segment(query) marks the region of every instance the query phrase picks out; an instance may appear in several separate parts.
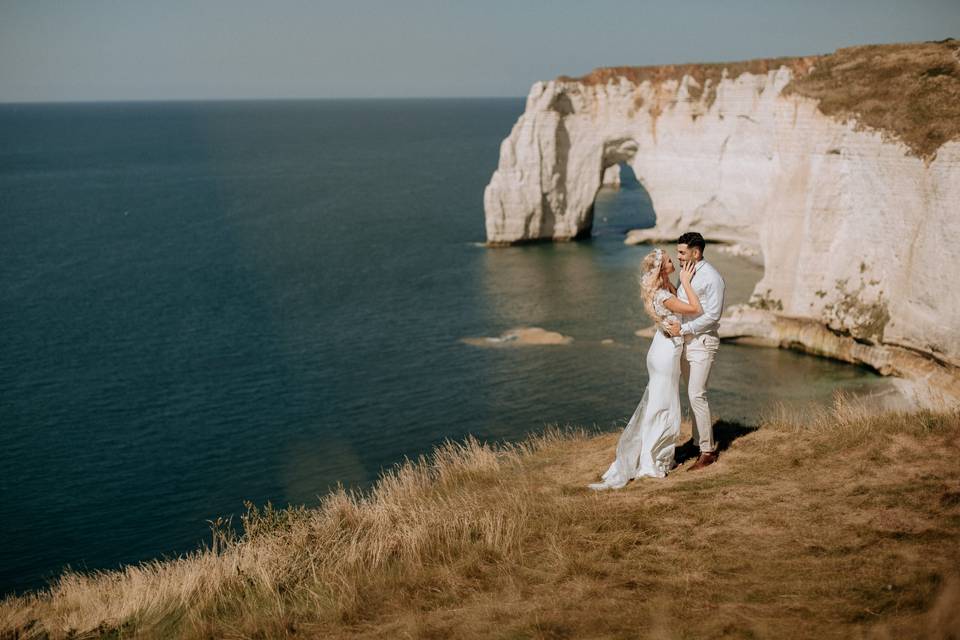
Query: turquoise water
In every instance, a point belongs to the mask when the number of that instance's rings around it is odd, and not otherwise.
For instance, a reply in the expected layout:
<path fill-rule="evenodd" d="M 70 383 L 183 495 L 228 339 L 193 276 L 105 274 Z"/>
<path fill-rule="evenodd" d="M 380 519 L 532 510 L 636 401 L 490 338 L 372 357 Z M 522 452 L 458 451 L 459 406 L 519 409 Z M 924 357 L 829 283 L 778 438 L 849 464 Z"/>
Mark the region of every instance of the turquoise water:
<path fill-rule="evenodd" d="M 243 501 L 312 504 L 337 482 L 367 488 L 381 470 L 450 438 L 517 439 L 550 423 L 621 428 L 643 392 L 646 341 L 633 333 L 647 323 L 636 290 L 636 273 L 645 249 L 623 246 L 621 230 L 653 221 L 649 200 L 638 184 L 600 192 L 595 238 L 580 243 L 485 250 L 482 191 L 497 163 L 499 144 L 523 110 L 523 99 L 476 99 L 54 105 L 0 105 L 0 295 L 0 593 L 39 587 L 64 567 L 95 569 L 192 550 L 210 536 L 206 520 L 243 512 Z M 870 390 L 878 379 L 861 369 L 788 352 L 723 345 L 712 379 L 712 403 L 721 418 L 751 422 L 769 402 L 827 401 L 834 389 Z M 530 324 L 575 337 L 568 346 L 483 349 L 461 341 Z M 727 276 L 731 302 L 744 301 L 761 270 L 716 253 L 710 257 Z"/>

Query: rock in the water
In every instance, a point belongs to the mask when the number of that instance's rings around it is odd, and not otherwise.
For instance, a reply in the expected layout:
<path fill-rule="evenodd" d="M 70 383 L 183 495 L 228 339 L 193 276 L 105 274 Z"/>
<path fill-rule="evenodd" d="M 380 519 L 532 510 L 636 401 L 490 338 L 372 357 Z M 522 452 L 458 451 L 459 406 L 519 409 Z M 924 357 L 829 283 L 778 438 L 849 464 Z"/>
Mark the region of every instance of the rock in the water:
<path fill-rule="evenodd" d="M 678 235 L 665 235 L 661 230 L 654 228 L 646 229 L 635 229 L 628 231 L 624 239 L 624 244 L 634 246 L 644 244 L 654 244 L 675 243 L 677 239 Z"/>
<path fill-rule="evenodd" d="M 762 267 L 763 265 L 763 258 L 762 254 L 758 248 L 750 245 L 738 243 L 732 244 L 722 244 L 715 247 L 716 251 L 744 259 L 749 262 Z"/>
<path fill-rule="evenodd" d="M 518 327 L 507 331 L 497 337 L 464 338 L 463 342 L 476 346 L 490 346 L 494 347 L 540 345 L 565 345 L 573 342 L 573 338 L 538 327 Z"/>
<path fill-rule="evenodd" d="M 606 168 L 603 175 L 602 183 L 603 185 L 619 187 L 621 184 L 621 169 L 618 163 Z"/>
<path fill-rule="evenodd" d="M 867 344 L 854 338 L 831 331 L 821 323 L 810 319 L 791 317 L 739 304 L 729 309 L 721 320 L 720 335 L 723 340 L 744 341 L 751 344 L 797 348 L 810 353 L 858 364 L 865 364 L 885 375 L 892 375 L 908 379 L 911 383 L 902 387 L 901 391 L 918 406 L 952 406 L 960 401 L 960 378 L 952 366 L 928 357 L 914 350 L 893 345 Z"/>

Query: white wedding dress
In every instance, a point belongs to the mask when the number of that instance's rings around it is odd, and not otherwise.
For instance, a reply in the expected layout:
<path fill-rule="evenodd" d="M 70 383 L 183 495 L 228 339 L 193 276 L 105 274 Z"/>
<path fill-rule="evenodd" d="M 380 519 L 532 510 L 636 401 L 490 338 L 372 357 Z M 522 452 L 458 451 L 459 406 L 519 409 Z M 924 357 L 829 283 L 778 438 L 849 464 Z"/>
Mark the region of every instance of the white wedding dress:
<path fill-rule="evenodd" d="M 680 429 L 680 407 L 679 392 L 680 360 L 683 344 L 682 338 L 669 336 L 659 329 L 655 333 L 646 358 L 649 380 L 641 400 L 621 435 L 616 448 L 616 457 L 602 477 L 604 482 L 590 484 L 589 488 L 597 490 L 622 488 L 632 479 L 643 477 L 665 477 L 673 466 L 676 443 Z M 660 319 L 677 319 L 662 303 L 673 295 L 665 289 L 660 289 L 654 294 L 653 307 Z"/>

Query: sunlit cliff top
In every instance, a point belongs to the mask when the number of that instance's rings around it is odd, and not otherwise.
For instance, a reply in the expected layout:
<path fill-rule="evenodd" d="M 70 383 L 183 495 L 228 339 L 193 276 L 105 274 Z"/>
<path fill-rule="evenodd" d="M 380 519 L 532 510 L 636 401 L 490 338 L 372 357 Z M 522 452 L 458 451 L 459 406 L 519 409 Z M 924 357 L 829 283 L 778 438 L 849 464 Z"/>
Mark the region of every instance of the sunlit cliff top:
<path fill-rule="evenodd" d="M 960 40 L 950 38 L 941 41 L 857 46 L 839 49 L 832 54 L 796 57 L 765 58 L 733 62 L 647 66 L 619 66 L 598 68 L 581 77 L 558 76 L 557 81 L 578 82 L 589 85 L 605 84 L 625 79 L 639 86 L 645 82 L 658 83 L 690 76 L 696 83 L 687 87 L 692 99 L 704 101 L 708 107 L 713 103 L 717 84 L 725 75 L 734 78 L 746 73 L 763 74 L 787 66 L 795 76 L 784 90 L 785 95 L 797 94 L 818 100 L 820 112 L 840 120 L 855 119 L 859 125 L 875 129 L 904 143 L 913 154 L 932 160 L 943 143 L 960 138 Z"/>

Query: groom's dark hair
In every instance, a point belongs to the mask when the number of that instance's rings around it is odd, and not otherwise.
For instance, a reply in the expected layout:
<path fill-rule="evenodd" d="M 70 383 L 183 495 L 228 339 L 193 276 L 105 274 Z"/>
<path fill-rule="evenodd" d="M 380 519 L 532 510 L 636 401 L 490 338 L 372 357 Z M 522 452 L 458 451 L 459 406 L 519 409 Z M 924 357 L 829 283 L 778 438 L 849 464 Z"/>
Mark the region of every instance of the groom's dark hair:
<path fill-rule="evenodd" d="M 702 254 L 705 248 L 705 241 L 702 235 L 696 232 L 688 232 L 681 235 L 677 241 L 678 244 L 685 244 L 691 248 L 699 248 Z"/>

